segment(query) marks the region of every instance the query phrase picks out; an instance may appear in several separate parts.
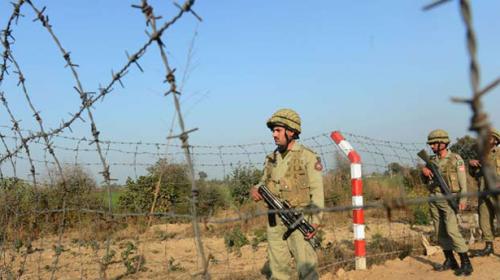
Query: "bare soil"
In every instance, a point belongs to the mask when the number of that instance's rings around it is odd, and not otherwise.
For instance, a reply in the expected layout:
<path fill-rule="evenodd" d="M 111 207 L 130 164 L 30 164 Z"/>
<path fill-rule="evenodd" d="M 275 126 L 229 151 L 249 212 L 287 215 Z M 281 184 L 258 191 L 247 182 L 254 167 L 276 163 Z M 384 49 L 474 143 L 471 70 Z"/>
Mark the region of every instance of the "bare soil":
<path fill-rule="evenodd" d="M 101 265 L 106 255 L 106 243 L 78 242 L 79 232 L 66 233 L 62 241 L 62 250 L 56 250 L 54 246 L 58 237 L 54 236 L 35 241 L 28 255 L 24 246 L 18 253 L 12 248 L 5 248 L 0 257 L 0 279 L 9 279 L 21 274 L 21 279 L 50 279 L 53 273 L 56 279 L 99 279 L 103 277 L 110 279 L 198 279 L 199 267 L 196 248 L 190 224 L 164 224 L 151 226 L 144 234 L 129 228 L 113 235 L 110 244 L 110 252 L 114 252 L 108 260 L 109 264 L 104 271 Z M 320 254 L 320 265 L 321 279 L 363 279 L 456 279 L 452 272 L 435 272 L 432 267 L 443 262 L 444 258 L 440 252 L 431 256 L 421 256 L 422 246 L 413 247 L 412 255 L 400 260 L 397 253 L 383 254 L 368 258 L 369 263 L 382 263 L 363 271 L 344 271 L 349 269 L 346 263 L 353 264 L 352 258 L 341 259 L 335 254 Z M 224 243 L 223 233 L 212 229 L 203 233 L 204 254 L 209 257 L 209 269 L 212 279 L 266 279 L 266 253 L 267 245 L 264 241 L 254 248 L 250 245 L 243 246 L 239 252 L 235 250 L 229 253 Z M 430 226 L 410 227 L 407 223 L 389 222 L 385 219 L 367 221 L 366 237 L 369 242 L 376 236 L 391 240 L 419 240 L 421 234 L 428 234 L 431 230 Z M 323 246 L 344 246 L 346 250 L 351 250 L 352 229 L 347 220 L 343 223 L 324 228 Z M 500 254 L 487 257 L 473 258 L 472 262 L 475 272 L 467 279 L 500 279 Z M 143 266 L 137 266 L 137 262 L 133 262 L 133 256 L 143 255 L 145 262 Z M 127 258 L 126 253 L 128 244 L 134 244 L 136 247 Z M 137 272 L 127 273 L 127 260 L 130 269 L 142 268 Z M 500 240 L 494 243 L 495 251 L 500 252 Z M 476 249 L 483 247 L 482 243 L 477 243 L 470 247 Z M 61 252 L 55 267 L 57 251 Z M 251 240 L 252 236 L 250 231 L 247 238 Z M 225 230 L 231 228 L 226 225 Z"/>

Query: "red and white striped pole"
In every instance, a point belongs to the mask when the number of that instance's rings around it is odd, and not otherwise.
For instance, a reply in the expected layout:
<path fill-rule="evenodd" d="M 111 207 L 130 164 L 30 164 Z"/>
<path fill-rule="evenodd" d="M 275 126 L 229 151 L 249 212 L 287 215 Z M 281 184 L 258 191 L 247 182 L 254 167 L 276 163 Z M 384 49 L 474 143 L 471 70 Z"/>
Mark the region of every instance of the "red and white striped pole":
<path fill-rule="evenodd" d="M 350 143 L 346 141 L 339 131 L 335 131 L 330 134 L 331 138 L 348 158 L 350 162 L 352 194 L 353 216 L 354 248 L 355 246 L 355 268 L 358 270 L 362 270 L 366 269 L 366 254 L 365 231 L 363 207 L 362 184 L 361 157 L 353 148 Z"/>

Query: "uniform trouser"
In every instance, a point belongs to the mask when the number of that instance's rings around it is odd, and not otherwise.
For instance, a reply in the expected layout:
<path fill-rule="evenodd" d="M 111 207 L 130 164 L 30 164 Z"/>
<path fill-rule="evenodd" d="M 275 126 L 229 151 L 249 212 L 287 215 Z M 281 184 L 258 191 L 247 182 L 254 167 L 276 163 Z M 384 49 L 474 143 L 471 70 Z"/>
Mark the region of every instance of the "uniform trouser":
<path fill-rule="evenodd" d="M 443 250 L 453 250 L 459 253 L 464 253 L 468 251 L 468 248 L 462 235 L 459 230 L 457 217 L 455 211 L 452 209 L 447 200 L 437 200 L 429 203 L 431 216 L 434 224 L 435 232 L 439 244 Z M 429 196 L 433 197 L 442 196 L 442 193 L 433 193 Z"/>
<path fill-rule="evenodd" d="M 486 197 L 479 199 L 478 213 L 479 211 L 479 223 L 483 236 L 484 240 L 492 242 L 494 239 L 494 223 L 493 223 L 495 215 L 494 203 L 494 199 L 491 195 Z"/>
<path fill-rule="evenodd" d="M 299 274 L 299 279 L 315 280 L 320 278 L 317 269 L 318 262 L 316 253 L 313 248 L 304 238 L 302 234 L 299 230 L 295 230 L 286 240 L 281 239 L 287 228 L 277 219 L 277 225 L 273 227 L 267 226 L 268 252 L 269 261 L 271 273 L 271 279 L 281 280 L 291 278 L 291 269 L 290 264 L 292 256 L 295 260 L 297 270 Z"/>

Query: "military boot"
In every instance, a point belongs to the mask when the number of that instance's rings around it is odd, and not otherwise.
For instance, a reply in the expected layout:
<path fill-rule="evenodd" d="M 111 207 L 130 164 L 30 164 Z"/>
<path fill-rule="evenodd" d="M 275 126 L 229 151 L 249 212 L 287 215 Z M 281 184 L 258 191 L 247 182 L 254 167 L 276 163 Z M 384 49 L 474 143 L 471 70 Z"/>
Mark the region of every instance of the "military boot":
<path fill-rule="evenodd" d="M 474 257 L 489 256 L 489 255 L 494 253 L 493 244 L 493 242 L 489 241 L 487 241 L 484 249 L 476 252 L 473 255 Z"/>
<path fill-rule="evenodd" d="M 461 262 L 461 267 L 455 271 L 455 275 L 460 276 L 462 275 L 467 276 L 471 275 L 471 274 L 473 271 L 473 269 L 467 253 L 467 252 L 463 253 L 459 253 L 459 255 Z"/>
<path fill-rule="evenodd" d="M 452 250 L 443 250 L 445 256 L 445 260 L 443 264 L 442 265 L 435 268 L 436 271 L 443 271 L 448 270 L 450 269 L 455 270 L 459 268 L 459 266 L 455 258 Z"/>

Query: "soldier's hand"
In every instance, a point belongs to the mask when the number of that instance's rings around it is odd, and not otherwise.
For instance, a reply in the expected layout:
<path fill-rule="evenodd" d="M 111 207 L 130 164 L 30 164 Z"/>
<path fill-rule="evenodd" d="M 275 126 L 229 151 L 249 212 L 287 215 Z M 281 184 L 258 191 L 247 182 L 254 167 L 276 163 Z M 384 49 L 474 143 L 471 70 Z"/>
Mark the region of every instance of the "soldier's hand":
<path fill-rule="evenodd" d="M 480 167 L 481 165 L 479 161 L 480 160 L 471 159 L 473 160 L 469 160 L 469 165 L 475 167 Z"/>
<path fill-rule="evenodd" d="M 432 178 L 433 177 L 433 173 L 432 172 L 429 168 L 425 167 L 423 167 L 422 170 L 423 175 L 429 178 Z"/>
<path fill-rule="evenodd" d="M 261 200 L 263 199 L 259 192 L 258 193 L 258 188 L 259 187 L 255 186 L 251 188 L 250 193 L 251 198 L 256 202 Z"/>
<path fill-rule="evenodd" d="M 460 202 L 459 205 L 459 210 L 463 211 L 464 210 L 465 210 L 467 206 L 466 202 Z"/>

